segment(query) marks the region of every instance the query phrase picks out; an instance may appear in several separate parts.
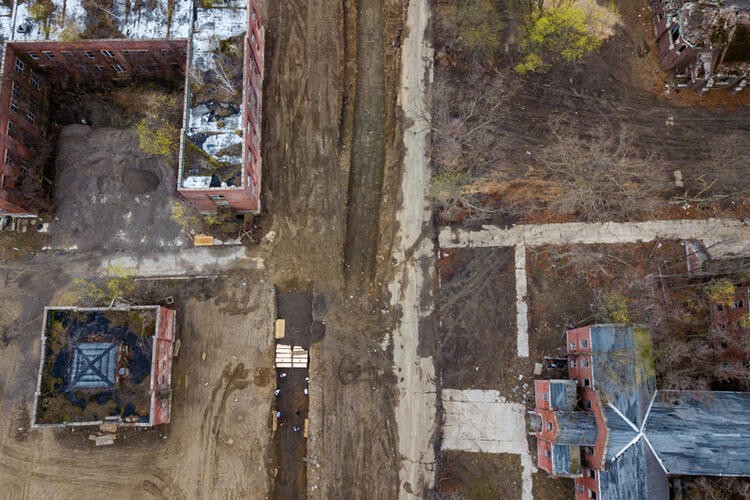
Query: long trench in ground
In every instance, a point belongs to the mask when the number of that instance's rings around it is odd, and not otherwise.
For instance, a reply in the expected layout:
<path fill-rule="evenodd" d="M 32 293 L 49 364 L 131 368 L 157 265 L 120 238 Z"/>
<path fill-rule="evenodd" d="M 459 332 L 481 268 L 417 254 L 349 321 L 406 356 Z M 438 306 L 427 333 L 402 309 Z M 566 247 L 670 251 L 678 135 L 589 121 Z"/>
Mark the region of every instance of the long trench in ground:
<path fill-rule="evenodd" d="M 382 0 L 357 0 L 357 71 L 356 94 L 354 101 L 354 124 L 348 192 L 344 272 L 347 279 L 347 289 L 358 290 L 367 288 L 375 274 L 378 233 L 378 216 L 380 211 L 384 176 L 385 150 L 384 132 L 385 112 L 385 82 L 383 32 L 384 21 Z"/>

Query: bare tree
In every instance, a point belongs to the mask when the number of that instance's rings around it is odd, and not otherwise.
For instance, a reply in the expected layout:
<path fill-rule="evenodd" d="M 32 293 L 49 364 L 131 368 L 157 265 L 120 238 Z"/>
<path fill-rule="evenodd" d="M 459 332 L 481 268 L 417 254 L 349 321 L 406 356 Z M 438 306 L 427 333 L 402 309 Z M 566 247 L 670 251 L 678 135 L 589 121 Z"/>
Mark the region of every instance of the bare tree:
<path fill-rule="evenodd" d="M 623 220 L 637 218 L 651 213 L 665 201 L 664 196 L 667 186 L 666 180 L 657 167 L 656 157 L 643 155 L 636 146 L 634 134 L 627 129 L 616 130 L 606 125 L 597 125 L 584 134 L 579 133 L 572 127 L 561 121 L 554 121 L 549 125 L 553 142 L 539 151 L 538 160 L 545 180 L 556 184 L 560 190 L 546 202 L 546 208 L 559 215 L 574 215 L 578 218 L 587 221 Z"/>
<path fill-rule="evenodd" d="M 723 136 L 712 138 L 707 145 L 705 158 L 697 163 L 695 175 L 685 177 L 685 190 L 675 197 L 675 203 L 694 203 L 708 205 L 744 200 L 750 197 L 750 179 L 746 174 L 747 167 L 745 157 L 746 152 L 750 146 L 750 133 L 744 132 L 734 132 Z"/>
<path fill-rule="evenodd" d="M 218 54 L 214 57 L 216 69 L 217 79 L 220 86 L 231 96 L 235 96 L 237 92 L 236 84 L 228 74 L 225 66 L 226 62 L 223 56 Z"/>
<path fill-rule="evenodd" d="M 484 212 L 488 209 L 476 205 L 481 204 L 474 192 L 466 187 L 477 179 L 502 167 L 502 142 L 498 140 L 497 128 L 502 116 L 500 108 L 512 93 L 504 74 L 500 73 L 487 74 L 473 71 L 463 76 L 438 76 L 431 92 L 431 117 L 423 113 L 424 123 L 431 131 L 433 176 L 432 194 L 437 204 L 448 210 L 457 207 L 473 212 Z M 462 79 L 458 82 L 452 79 Z"/>

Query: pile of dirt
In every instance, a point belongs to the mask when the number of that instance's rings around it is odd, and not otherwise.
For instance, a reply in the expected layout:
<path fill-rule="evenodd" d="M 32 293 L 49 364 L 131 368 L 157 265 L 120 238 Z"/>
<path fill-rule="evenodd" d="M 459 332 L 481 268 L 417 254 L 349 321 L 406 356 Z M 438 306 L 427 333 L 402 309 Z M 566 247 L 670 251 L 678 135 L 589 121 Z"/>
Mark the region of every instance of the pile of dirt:
<path fill-rule="evenodd" d="M 185 245 L 187 240 L 178 224 L 171 219 L 171 200 L 175 194 L 176 174 L 173 166 L 161 157 L 150 157 L 140 150 L 134 129 L 93 128 L 82 125 L 69 125 L 60 131 L 57 151 L 56 210 L 54 219 L 50 226 L 50 237 L 55 248 L 63 248 L 75 245 L 81 250 L 126 248 L 146 251 L 171 246 Z"/>

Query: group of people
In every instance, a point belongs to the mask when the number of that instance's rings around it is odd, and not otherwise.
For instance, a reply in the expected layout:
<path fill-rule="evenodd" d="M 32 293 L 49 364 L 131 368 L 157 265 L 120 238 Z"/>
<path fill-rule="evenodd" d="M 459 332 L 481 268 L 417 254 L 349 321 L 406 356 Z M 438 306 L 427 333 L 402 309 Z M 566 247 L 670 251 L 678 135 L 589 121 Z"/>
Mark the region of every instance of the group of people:
<path fill-rule="evenodd" d="M 277 387 L 274 391 L 274 394 L 276 398 L 274 406 L 275 415 L 278 427 L 280 428 L 284 427 L 285 422 L 282 413 L 278 407 L 278 399 L 281 393 L 281 389 Z M 294 432 L 298 432 L 302 429 L 301 425 L 296 425 L 304 422 L 304 417 L 300 409 L 295 409 L 294 411 L 295 419 L 294 417 L 295 425 L 291 425 Z M 287 376 L 286 372 L 279 373 L 279 383 L 281 384 Z M 304 395 L 309 395 L 308 387 L 304 387 Z M 306 375 L 305 380 L 306 384 L 309 385 L 309 377 Z"/>

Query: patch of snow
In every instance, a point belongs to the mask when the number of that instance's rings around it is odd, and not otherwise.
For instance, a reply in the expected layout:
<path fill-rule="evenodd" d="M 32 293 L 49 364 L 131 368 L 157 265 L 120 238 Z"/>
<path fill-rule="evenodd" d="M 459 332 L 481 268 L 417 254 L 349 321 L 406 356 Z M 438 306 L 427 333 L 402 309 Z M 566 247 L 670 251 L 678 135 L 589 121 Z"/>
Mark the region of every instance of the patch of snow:
<path fill-rule="evenodd" d="M 125 0 L 115 0 L 110 9 L 102 9 L 106 15 L 110 16 L 125 38 L 134 39 L 150 39 L 189 38 L 192 21 L 192 0 L 176 0 L 173 8 L 170 23 L 168 0 L 156 0 L 156 6 L 153 10 L 145 8 L 126 14 Z M 13 17 L 12 39 L 22 41 L 43 40 L 58 41 L 66 30 L 75 34 L 86 30 L 87 13 L 81 0 L 52 0 L 56 8 L 49 21 L 49 34 L 45 33 L 43 22 L 35 21 L 29 11 L 30 2 L 17 4 Z M 0 24 L 0 33 L 3 33 L 2 24 Z"/>
<path fill-rule="evenodd" d="M 182 187 L 192 189 L 202 189 L 210 187 L 211 180 L 211 176 L 189 176 L 182 181 Z"/>

